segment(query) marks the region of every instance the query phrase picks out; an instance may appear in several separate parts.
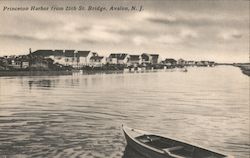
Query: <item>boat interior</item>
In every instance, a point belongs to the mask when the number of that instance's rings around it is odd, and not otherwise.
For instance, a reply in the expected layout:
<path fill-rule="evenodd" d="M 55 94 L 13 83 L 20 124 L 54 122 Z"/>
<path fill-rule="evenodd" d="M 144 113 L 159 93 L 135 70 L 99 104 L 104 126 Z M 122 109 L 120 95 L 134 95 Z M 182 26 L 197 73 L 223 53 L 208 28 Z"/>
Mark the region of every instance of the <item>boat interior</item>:
<path fill-rule="evenodd" d="M 135 138 L 137 140 L 142 143 L 149 146 L 163 151 L 167 154 L 175 155 L 181 157 L 179 156 L 186 158 L 224 158 L 227 156 L 220 154 L 201 148 L 185 143 L 174 140 L 167 138 L 162 137 L 155 135 L 143 135 Z"/>

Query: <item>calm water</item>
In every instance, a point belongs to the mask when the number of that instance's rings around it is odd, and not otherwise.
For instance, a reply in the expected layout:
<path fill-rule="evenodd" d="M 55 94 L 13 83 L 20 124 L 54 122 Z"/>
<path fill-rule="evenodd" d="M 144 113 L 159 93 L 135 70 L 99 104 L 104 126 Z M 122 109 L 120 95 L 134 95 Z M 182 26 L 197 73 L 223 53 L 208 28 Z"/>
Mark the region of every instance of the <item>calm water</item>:
<path fill-rule="evenodd" d="M 223 152 L 228 153 L 240 158 L 249 158 L 250 149 L 249 126 L 249 77 L 241 73 L 240 69 L 228 66 L 210 68 L 189 68 L 187 73 L 179 70 L 173 70 L 145 73 L 105 74 L 44 77 L 0 77 L 0 157 L 72 157 L 95 158 L 143 158 L 127 147 L 121 128 L 121 124 L 177 138 Z"/>

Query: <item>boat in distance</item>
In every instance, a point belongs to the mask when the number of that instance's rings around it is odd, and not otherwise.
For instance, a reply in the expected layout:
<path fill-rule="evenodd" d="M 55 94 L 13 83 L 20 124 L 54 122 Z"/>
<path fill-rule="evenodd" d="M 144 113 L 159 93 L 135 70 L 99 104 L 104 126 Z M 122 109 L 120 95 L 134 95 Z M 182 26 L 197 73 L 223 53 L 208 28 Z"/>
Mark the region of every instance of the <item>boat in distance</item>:
<path fill-rule="evenodd" d="M 122 125 L 122 129 L 124 133 L 127 144 L 129 146 L 140 154 L 146 157 L 147 158 L 233 158 L 235 157 L 216 152 L 197 146 L 174 139 L 169 138 L 158 135 L 153 134 L 145 131 L 132 128 Z"/>

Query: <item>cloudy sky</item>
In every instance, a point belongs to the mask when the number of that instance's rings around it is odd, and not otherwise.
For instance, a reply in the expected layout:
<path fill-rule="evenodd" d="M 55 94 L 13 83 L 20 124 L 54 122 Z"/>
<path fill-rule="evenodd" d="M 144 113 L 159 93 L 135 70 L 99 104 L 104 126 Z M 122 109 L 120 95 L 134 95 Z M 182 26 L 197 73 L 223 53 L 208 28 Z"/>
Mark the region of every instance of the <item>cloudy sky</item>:
<path fill-rule="evenodd" d="M 88 50 L 95 51 L 102 55 L 107 55 L 111 53 L 121 52 L 133 54 L 150 53 L 159 53 L 162 57 L 183 58 L 189 60 L 213 60 L 219 62 L 249 62 L 249 0 L 145 0 L 96 0 L 92 1 L 80 0 L 76 0 L 69 2 L 65 0 L 20 0 L 0 1 L 0 55 L 21 54 L 27 54 L 30 47 L 32 50 L 41 49 L 65 49 Z M 4 7 L 14 8 L 17 7 L 32 7 L 30 6 L 43 7 L 50 7 L 55 6 L 60 7 L 73 6 L 80 7 L 97 6 L 105 7 L 108 9 L 112 6 L 121 7 L 142 6 L 142 12 L 136 11 L 55 11 L 3 11 Z"/>

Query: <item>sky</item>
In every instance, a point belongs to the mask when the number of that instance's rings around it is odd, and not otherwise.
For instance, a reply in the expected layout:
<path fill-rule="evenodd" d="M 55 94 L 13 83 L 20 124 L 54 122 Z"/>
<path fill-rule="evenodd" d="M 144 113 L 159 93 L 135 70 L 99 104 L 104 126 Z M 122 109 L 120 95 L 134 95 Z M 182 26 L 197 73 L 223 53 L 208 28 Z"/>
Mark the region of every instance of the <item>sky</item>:
<path fill-rule="evenodd" d="M 100 55 L 108 56 L 111 53 L 123 53 L 136 54 L 149 53 L 160 54 L 162 58 L 173 58 L 177 59 L 182 58 L 188 60 L 212 60 L 218 62 L 249 62 L 249 15 L 250 1 L 246 0 L 144 0 L 74 0 L 70 1 L 62 0 L 0 0 L 0 56 L 7 55 L 12 55 L 27 54 L 30 47 L 34 51 L 38 49 L 63 49 L 90 50 L 96 52 Z M 40 7 L 60 7 L 73 6 L 77 7 L 82 6 L 86 8 L 90 6 L 97 7 L 107 7 L 106 11 L 93 10 L 61 11 L 53 11 L 49 9 L 48 11 L 30 11 L 4 11 L 4 7 L 11 8 L 22 7 L 26 7 L 30 8 L 31 6 Z M 138 9 L 141 5 L 144 10 L 138 11 L 112 11 L 108 9 L 112 6 L 117 7 L 126 7 L 130 8 L 135 5 Z"/>

